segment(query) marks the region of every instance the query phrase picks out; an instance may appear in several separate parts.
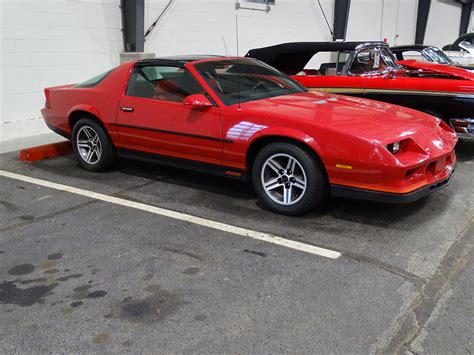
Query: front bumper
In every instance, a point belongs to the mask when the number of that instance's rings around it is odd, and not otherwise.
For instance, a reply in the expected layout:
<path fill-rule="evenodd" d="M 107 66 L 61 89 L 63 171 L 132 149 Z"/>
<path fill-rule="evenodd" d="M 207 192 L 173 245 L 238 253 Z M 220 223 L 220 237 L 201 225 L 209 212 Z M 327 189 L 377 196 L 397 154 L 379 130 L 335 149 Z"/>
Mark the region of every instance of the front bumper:
<path fill-rule="evenodd" d="M 401 194 L 392 193 L 361 189 L 339 185 L 331 185 L 331 194 L 334 196 L 357 199 L 379 202 L 399 204 L 410 203 L 425 197 L 431 193 L 431 192 L 439 190 L 448 186 L 454 174 L 455 168 L 451 172 L 450 176 L 444 179 L 422 187 L 409 193 Z"/>

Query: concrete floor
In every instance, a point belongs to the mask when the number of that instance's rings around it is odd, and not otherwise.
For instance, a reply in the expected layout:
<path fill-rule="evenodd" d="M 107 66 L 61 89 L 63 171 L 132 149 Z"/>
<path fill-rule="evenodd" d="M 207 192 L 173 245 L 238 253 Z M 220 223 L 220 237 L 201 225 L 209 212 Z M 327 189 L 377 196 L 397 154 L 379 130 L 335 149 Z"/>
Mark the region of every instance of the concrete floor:
<path fill-rule="evenodd" d="M 459 162 L 456 174 L 450 186 L 410 205 L 389 205 L 333 198 L 324 208 L 303 217 L 294 218 L 277 215 L 262 209 L 249 185 L 216 177 L 131 161 L 121 161 L 113 172 L 96 174 L 81 170 L 72 155 L 29 164 L 20 163 L 13 153 L 0 155 L 0 169 L 189 214 L 339 251 L 343 257 L 334 260 L 178 220 L 0 176 L 0 352 L 100 352 L 211 353 L 391 353 L 469 354 L 473 352 L 474 226 L 474 141 L 461 141 L 457 148 Z"/>

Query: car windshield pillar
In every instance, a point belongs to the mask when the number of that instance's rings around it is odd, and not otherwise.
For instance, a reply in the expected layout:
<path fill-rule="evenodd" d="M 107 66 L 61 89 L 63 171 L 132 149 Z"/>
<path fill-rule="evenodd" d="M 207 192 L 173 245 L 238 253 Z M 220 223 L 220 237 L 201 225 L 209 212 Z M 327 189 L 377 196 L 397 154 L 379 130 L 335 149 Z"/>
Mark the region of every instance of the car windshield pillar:
<path fill-rule="evenodd" d="M 402 68 L 397 63 L 396 59 L 391 51 L 387 47 L 381 46 L 363 46 L 363 45 L 354 51 L 343 70 L 344 74 L 351 76 L 366 76 L 379 75 L 397 71 Z"/>

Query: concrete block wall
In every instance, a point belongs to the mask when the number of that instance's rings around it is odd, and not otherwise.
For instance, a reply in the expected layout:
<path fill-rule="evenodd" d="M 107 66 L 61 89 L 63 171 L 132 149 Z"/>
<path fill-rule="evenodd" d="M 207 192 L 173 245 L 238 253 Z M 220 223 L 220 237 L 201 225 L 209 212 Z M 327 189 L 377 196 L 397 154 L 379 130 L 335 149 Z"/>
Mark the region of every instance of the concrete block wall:
<path fill-rule="evenodd" d="M 326 41 L 331 40 L 331 36 L 320 10 L 316 0 L 277 0 L 275 6 L 271 6 L 271 12 L 245 10 L 241 9 L 235 11 L 235 0 L 175 0 L 168 12 L 149 37 L 145 43 L 145 50 L 154 52 L 158 55 L 171 55 L 184 53 L 203 54 L 203 53 L 236 55 L 236 15 L 238 16 L 239 36 L 239 54 L 243 55 L 252 48 L 292 41 Z M 151 24 L 165 7 L 169 0 L 146 0 L 145 21 L 145 28 Z M 333 0 L 321 0 L 322 5 L 326 12 L 331 25 L 333 21 Z M 264 9 L 264 5 L 241 2 L 242 6 Z"/>
<path fill-rule="evenodd" d="M 371 40 L 382 40 L 387 39 L 390 45 L 413 44 L 415 37 L 416 20 L 418 0 L 381 0 L 379 1 L 367 0 L 352 1 L 351 10 L 348 23 L 347 35 L 347 39 L 356 41 Z"/>
<path fill-rule="evenodd" d="M 462 7 L 460 3 L 450 2 L 437 0 L 439 1 L 432 1 L 427 26 L 425 38 L 425 44 L 433 44 L 440 47 L 454 42 L 454 41 L 459 35 L 459 29 Z"/>
<path fill-rule="evenodd" d="M 240 54 L 246 53 L 248 49 L 289 41 L 324 41 L 332 39 L 316 0 L 278 0 L 269 13 L 234 9 L 235 0 L 174 0 L 172 6 L 147 40 L 145 44 L 146 51 L 154 52 L 158 55 L 170 55 L 184 53 L 206 53 L 225 54 L 225 48 L 230 55 L 236 54 L 235 25 L 235 15 L 239 16 L 239 32 Z M 348 24 L 347 40 L 387 40 L 392 45 L 410 44 L 414 43 L 418 0 L 356 0 L 352 2 Z M 457 38 L 461 9 L 460 4 L 443 0 L 433 0 L 427 27 L 426 42 L 438 46 L 442 46 Z M 146 0 L 145 27 L 149 26 L 167 5 L 170 0 Z M 332 27 L 333 22 L 334 0 L 320 0 Z M 261 10 L 265 7 L 256 5 L 250 5 Z M 249 3 L 241 3 L 248 7 Z"/>
<path fill-rule="evenodd" d="M 44 104 L 43 87 L 79 82 L 119 64 L 119 53 L 122 49 L 121 14 L 119 7 L 119 0 L 48 0 L 44 1 L 0 0 L 1 77 L 0 82 L 0 143 L 6 144 L 10 141 L 22 137 L 26 137 L 49 132 L 41 118 L 40 110 Z"/>

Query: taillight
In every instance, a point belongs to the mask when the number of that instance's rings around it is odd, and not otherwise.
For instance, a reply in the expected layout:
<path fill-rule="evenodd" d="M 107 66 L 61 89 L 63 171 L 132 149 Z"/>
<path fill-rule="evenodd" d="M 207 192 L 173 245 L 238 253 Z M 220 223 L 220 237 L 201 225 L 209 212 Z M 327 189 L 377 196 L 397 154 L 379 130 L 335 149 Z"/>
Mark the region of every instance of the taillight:
<path fill-rule="evenodd" d="M 47 108 L 51 108 L 50 99 L 50 91 L 47 87 L 45 90 L 44 88 L 45 100 L 45 107 Z"/>

